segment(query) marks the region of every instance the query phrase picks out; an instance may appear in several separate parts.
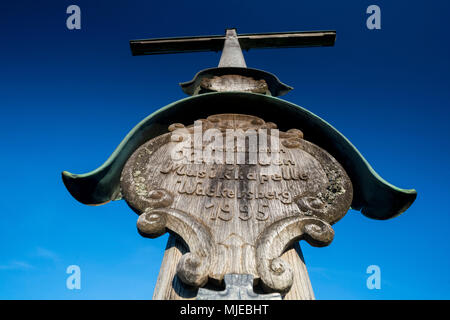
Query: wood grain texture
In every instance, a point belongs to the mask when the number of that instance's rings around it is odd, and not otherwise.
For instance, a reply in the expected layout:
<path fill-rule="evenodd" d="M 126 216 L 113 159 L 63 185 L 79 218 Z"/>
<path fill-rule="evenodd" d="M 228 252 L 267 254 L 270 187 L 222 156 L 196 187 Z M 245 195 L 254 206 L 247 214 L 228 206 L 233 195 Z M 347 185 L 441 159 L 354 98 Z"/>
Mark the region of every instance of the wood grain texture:
<path fill-rule="evenodd" d="M 121 181 L 122 195 L 132 209 L 140 215 L 137 223 L 138 231 L 143 237 L 155 238 L 169 231 L 182 239 L 184 248 L 171 238 L 161 269 L 178 276 L 172 278 L 174 290 L 188 297 L 185 293 L 206 285 L 221 287 L 225 274 L 248 274 L 253 276 L 255 284 L 267 292 L 278 292 L 288 297 L 296 280 L 307 289 L 294 289 L 299 292 L 294 296 L 313 297 L 312 291 L 308 294 L 309 281 L 299 255 L 287 254 L 298 240 L 305 240 L 312 246 L 326 246 L 332 241 L 334 234 L 331 225 L 343 217 L 350 206 L 352 198 L 352 185 L 345 171 L 334 158 L 318 146 L 303 140 L 303 134 L 298 128 L 279 133 L 274 124 L 253 116 L 236 114 L 220 114 L 201 119 L 194 125 L 173 124 L 169 128 L 169 133 L 156 137 L 139 147 L 128 160 L 122 172 Z M 164 275 L 160 275 L 164 288 L 168 285 Z M 158 290 L 167 291 L 159 285 Z"/>
<path fill-rule="evenodd" d="M 177 265 L 181 258 L 187 251 L 186 247 L 182 241 L 176 236 L 170 234 L 167 244 L 157 281 L 154 291 L 153 298 L 155 300 L 194 300 L 197 294 L 198 288 L 188 286 L 179 279 L 176 272 Z"/>
<path fill-rule="evenodd" d="M 154 290 L 153 300 L 194 300 L 197 294 L 198 289 L 186 285 L 176 276 L 176 266 L 181 257 L 187 250 L 183 242 L 176 236 L 170 235 L 167 244 L 160 270 Z M 307 269 L 299 243 L 297 241 L 292 248 L 288 250 L 282 255 L 282 259 L 292 266 L 294 280 L 291 289 L 283 298 L 285 300 L 314 300 L 315 298 L 312 286 L 309 277 Z"/>

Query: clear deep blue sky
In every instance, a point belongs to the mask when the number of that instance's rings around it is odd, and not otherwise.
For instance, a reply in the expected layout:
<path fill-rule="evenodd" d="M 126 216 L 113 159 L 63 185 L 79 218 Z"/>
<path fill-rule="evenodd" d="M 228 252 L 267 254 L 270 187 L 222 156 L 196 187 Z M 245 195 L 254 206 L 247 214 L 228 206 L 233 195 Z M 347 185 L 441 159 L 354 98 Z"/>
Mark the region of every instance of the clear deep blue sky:
<path fill-rule="evenodd" d="M 0 2 L 0 92 L 2 151 L 0 226 L 0 299 L 149 299 L 152 295 L 167 237 L 152 240 L 140 237 L 136 229 L 136 216 L 122 200 L 97 207 L 85 206 L 75 201 L 65 189 L 60 176 L 62 170 L 78 173 L 88 172 L 102 164 L 132 127 L 153 111 L 186 96 L 176 84 L 191 79 L 198 70 L 218 65 L 219 53 L 203 53 L 131 57 L 128 40 L 142 38 L 220 34 L 228 27 L 236 27 L 240 33 L 313 30 L 338 30 L 335 48 L 253 50 L 245 54 L 247 65 L 273 72 L 284 82 L 295 87 L 284 99 L 305 107 L 328 121 L 349 138 L 382 177 L 397 186 L 417 189 L 419 198 L 406 213 L 390 221 L 373 221 L 352 210 L 335 227 L 335 239 L 328 248 L 314 248 L 301 243 L 317 299 L 450 299 L 449 190 L 449 159 L 450 45 L 448 40 L 450 1 L 261 1 L 80 1 L 14 1 Z M 82 30 L 66 29 L 66 7 L 72 4 L 80 5 L 82 13 Z M 365 9 L 372 4 L 380 5 L 382 30 L 367 30 Z M 66 267 L 75 264 L 81 267 L 81 290 L 66 290 Z M 381 290 L 369 290 L 366 286 L 366 267 L 377 264 L 381 269 Z"/>

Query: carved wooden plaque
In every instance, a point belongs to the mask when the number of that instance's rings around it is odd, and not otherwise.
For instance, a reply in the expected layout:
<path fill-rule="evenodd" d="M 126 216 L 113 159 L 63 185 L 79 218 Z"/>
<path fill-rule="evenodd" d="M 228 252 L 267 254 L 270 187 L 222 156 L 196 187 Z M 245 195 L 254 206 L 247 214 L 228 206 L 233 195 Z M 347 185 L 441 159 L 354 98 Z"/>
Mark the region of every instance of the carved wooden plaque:
<path fill-rule="evenodd" d="M 193 125 L 172 124 L 168 133 L 157 137 L 140 146 L 128 160 L 122 172 L 121 187 L 123 196 L 132 209 L 140 215 L 137 224 L 140 234 L 146 237 L 157 237 L 168 231 L 176 233 L 186 242 L 189 250 L 178 263 L 177 274 L 184 283 L 200 288 L 209 280 L 221 282 L 226 274 L 248 274 L 259 280 L 266 291 L 285 293 L 289 291 L 293 280 L 291 267 L 280 257 L 294 242 L 303 239 L 315 246 L 326 246 L 333 240 L 334 232 L 330 225 L 342 218 L 349 208 L 352 200 L 352 185 L 345 171 L 333 157 L 321 148 L 303 139 L 303 133 L 295 128 L 282 133 L 276 129 L 276 125 L 253 116 L 236 114 L 218 114 L 198 121 Z"/>

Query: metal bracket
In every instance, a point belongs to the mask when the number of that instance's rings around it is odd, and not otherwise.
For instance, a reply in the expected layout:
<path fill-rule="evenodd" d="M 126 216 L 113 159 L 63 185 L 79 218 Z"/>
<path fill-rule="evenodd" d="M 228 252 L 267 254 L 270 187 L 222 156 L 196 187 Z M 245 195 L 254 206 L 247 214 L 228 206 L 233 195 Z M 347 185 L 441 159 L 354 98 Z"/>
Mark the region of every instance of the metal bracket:
<path fill-rule="evenodd" d="M 224 279 L 226 287 L 224 291 L 215 291 L 203 288 L 199 289 L 197 297 L 197 300 L 282 300 L 280 293 L 262 294 L 258 294 L 253 291 L 253 275 L 247 274 L 228 274 L 224 276 Z"/>

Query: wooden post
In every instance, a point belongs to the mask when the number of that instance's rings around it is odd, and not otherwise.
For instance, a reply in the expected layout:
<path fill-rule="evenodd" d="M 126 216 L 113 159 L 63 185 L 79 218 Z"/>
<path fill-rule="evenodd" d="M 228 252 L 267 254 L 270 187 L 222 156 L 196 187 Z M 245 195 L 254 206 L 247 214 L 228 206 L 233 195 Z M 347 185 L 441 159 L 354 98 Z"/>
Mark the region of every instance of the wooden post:
<path fill-rule="evenodd" d="M 198 289 L 187 286 L 176 277 L 176 266 L 182 256 L 187 250 L 183 242 L 176 236 L 170 235 L 167 244 L 164 256 L 153 295 L 153 300 L 184 300 L 189 299 L 193 300 L 196 298 Z M 283 254 L 282 258 L 292 266 L 294 270 L 294 280 L 292 288 L 284 298 L 284 300 L 313 300 L 315 299 L 312 287 L 299 243 L 297 242 L 294 246 Z"/>

